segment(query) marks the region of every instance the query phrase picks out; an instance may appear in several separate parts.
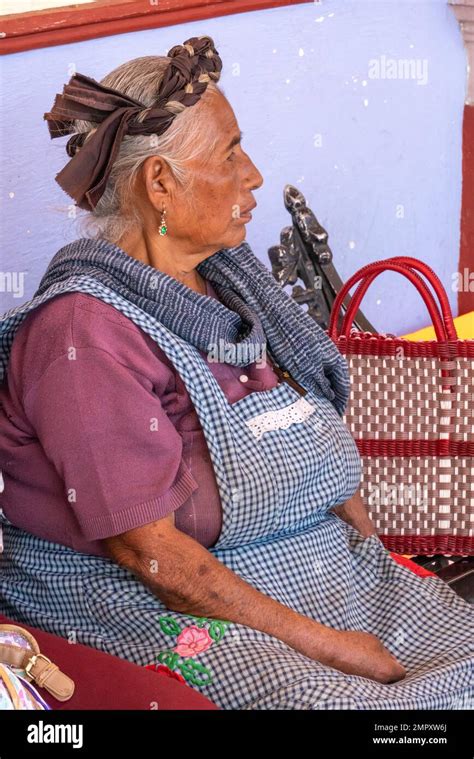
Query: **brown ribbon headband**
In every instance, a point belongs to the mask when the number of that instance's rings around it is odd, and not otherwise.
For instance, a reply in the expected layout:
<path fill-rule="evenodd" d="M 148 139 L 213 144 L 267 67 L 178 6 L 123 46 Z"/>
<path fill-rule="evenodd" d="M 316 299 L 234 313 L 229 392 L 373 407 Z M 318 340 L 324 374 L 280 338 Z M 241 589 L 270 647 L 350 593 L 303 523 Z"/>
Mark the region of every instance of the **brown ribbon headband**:
<path fill-rule="evenodd" d="M 174 111 L 177 105 L 192 106 L 198 101 L 211 80 L 219 81 L 222 62 L 210 36 L 191 37 L 184 44 L 172 47 L 167 54 L 171 59 L 159 87 L 156 103 L 150 107 L 113 89 L 104 86 L 93 79 L 79 73 L 73 75 L 61 94 L 57 94 L 51 111 L 44 114 L 43 118 L 47 121 L 51 139 L 75 132 L 74 120 L 78 119 L 99 123 L 98 127 L 84 143 L 86 133 L 77 133 L 68 141 L 66 149 L 71 159 L 55 178 L 61 188 L 75 200 L 78 207 L 90 211 L 94 209 L 103 194 L 122 140 L 125 135 L 159 135 L 165 132 L 177 115 Z M 173 112 L 168 108 L 173 105 Z"/>

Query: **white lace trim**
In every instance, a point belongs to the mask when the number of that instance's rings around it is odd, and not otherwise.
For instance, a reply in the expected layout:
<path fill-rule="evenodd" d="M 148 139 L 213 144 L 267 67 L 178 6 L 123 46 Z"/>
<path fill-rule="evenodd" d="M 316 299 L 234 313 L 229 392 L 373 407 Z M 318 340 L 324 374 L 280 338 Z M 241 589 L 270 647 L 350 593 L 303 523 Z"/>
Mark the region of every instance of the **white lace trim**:
<path fill-rule="evenodd" d="M 315 407 L 308 402 L 303 396 L 301 398 L 289 405 L 280 409 L 263 413 L 256 416 L 244 422 L 250 429 L 256 438 L 260 439 L 265 432 L 272 430 L 285 429 L 296 423 L 304 422 L 307 418 L 315 412 Z"/>

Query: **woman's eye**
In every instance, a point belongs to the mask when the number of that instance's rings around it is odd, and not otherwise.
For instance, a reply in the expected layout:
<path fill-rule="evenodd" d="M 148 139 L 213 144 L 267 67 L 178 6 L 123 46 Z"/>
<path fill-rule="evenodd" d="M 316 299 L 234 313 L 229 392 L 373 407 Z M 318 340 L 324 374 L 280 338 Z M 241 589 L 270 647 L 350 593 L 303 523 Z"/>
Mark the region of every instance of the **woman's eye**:
<path fill-rule="evenodd" d="M 228 160 L 232 160 L 235 155 L 235 154 L 233 151 L 227 159 Z"/>

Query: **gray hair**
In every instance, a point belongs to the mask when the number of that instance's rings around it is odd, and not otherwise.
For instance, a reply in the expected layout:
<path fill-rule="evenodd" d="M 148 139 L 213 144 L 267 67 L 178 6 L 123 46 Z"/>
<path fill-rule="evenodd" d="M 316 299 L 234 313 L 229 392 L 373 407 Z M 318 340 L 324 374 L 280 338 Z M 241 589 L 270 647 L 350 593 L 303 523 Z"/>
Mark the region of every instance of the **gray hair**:
<path fill-rule="evenodd" d="M 166 131 L 161 135 L 126 135 L 123 139 L 104 192 L 94 210 L 79 217 L 80 225 L 91 237 L 104 239 L 117 244 L 125 232 L 133 226 L 141 226 L 142 222 L 136 204 L 129 202 L 137 174 L 144 161 L 151 156 L 159 156 L 166 161 L 178 185 L 188 192 L 192 187 L 194 178 L 187 167 L 187 163 L 197 157 L 211 155 L 218 138 L 214 132 L 206 127 L 206 106 L 210 98 L 224 91 L 212 80 L 196 105 L 186 107 L 174 101 L 176 116 Z M 159 86 L 170 60 L 167 56 L 144 56 L 129 61 L 119 66 L 100 80 L 100 84 L 117 90 L 149 107 L 156 102 Z M 96 129 L 98 125 L 89 121 L 75 120 L 75 131 L 88 133 L 87 139 Z M 167 107 L 174 110 L 171 102 Z"/>

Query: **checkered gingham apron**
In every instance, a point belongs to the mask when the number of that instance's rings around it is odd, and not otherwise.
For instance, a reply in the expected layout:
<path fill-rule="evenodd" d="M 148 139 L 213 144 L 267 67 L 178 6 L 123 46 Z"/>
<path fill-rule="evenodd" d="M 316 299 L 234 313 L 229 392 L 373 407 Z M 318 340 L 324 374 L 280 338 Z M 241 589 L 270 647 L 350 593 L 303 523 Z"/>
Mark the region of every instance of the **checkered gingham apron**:
<path fill-rule="evenodd" d="M 0 557 L 0 611 L 17 622 L 29 624 L 142 665 L 157 664 L 164 672 L 184 680 L 224 709 L 468 709 L 474 707 L 474 609 L 437 577 L 419 577 L 393 560 L 377 536 L 364 537 L 328 509 L 348 499 L 357 490 L 361 465 L 355 444 L 329 399 L 309 393 L 303 397 L 285 381 L 270 390 L 254 392 L 230 405 L 199 351 L 91 277 L 72 277 L 52 290 L 3 316 L 0 345 L 5 364 L 15 329 L 29 310 L 58 292 L 83 291 L 112 304 L 157 341 L 183 378 L 202 424 L 216 475 L 223 507 L 222 532 L 211 553 L 255 588 L 308 617 L 338 629 L 366 631 L 375 634 L 408 670 L 404 681 L 384 685 L 363 677 L 347 675 L 302 655 L 278 639 L 240 624 L 170 611 L 126 569 L 105 558 L 84 554 L 17 529 L 3 516 L 4 550 Z"/>

